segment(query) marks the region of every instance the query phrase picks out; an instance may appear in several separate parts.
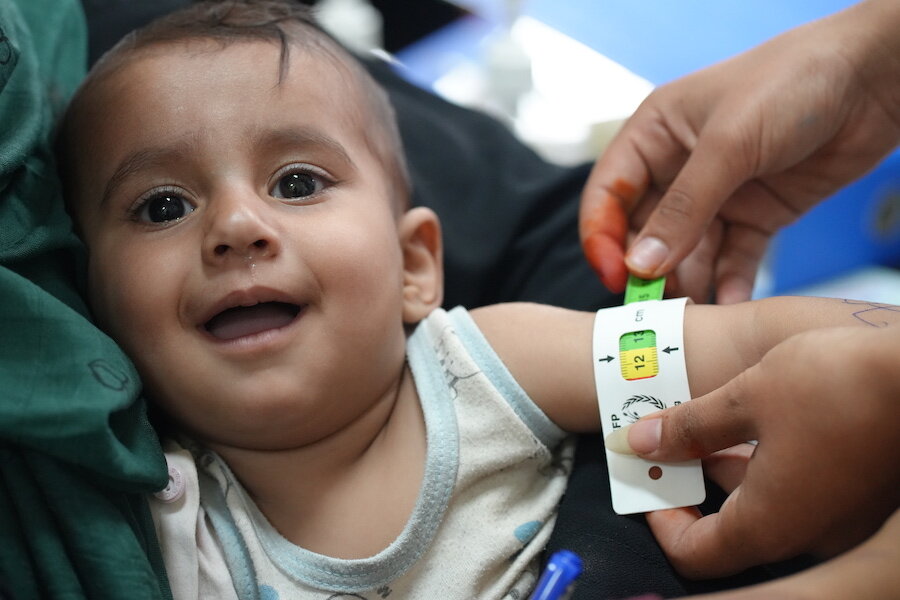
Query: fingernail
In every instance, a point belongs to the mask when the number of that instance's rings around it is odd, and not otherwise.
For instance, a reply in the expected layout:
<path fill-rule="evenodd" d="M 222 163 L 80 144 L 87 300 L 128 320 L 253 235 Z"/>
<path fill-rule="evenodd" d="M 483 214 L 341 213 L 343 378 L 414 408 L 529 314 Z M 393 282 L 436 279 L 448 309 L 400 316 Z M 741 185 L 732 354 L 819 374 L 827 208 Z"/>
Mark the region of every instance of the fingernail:
<path fill-rule="evenodd" d="M 604 440 L 604 444 L 608 450 L 621 454 L 632 455 L 636 453 L 632 450 L 628 443 L 628 432 L 631 426 L 630 425 L 613 430 Z"/>
<path fill-rule="evenodd" d="M 630 431 L 627 437 L 628 444 L 634 453 L 643 454 L 651 453 L 659 448 L 661 436 L 661 428 L 662 420 L 659 418 L 645 418 L 638 421 L 629 426 Z"/>
<path fill-rule="evenodd" d="M 646 237 L 639 240 L 628 252 L 626 258 L 626 262 L 630 270 L 643 273 L 649 273 L 654 272 L 663 262 L 669 254 L 669 250 L 666 244 L 660 239 L 653 237 Z"/>

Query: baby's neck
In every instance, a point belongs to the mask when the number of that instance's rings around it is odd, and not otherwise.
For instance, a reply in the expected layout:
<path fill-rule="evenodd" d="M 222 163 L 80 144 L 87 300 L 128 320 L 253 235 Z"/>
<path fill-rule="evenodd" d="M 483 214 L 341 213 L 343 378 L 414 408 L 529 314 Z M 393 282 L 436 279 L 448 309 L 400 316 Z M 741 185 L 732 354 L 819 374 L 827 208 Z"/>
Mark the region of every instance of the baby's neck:
<path fill-rule="evenodd" d="M 364 558 L 379 552 L 392 542 L 405 526 L 416 500 L 423 476 L 426 447 L 424 419 L 411 375 L 404 366 L 403 374 L 388 393 L 357 419 L 333 434 L 312 444 L 281 451 L 255 451 L 214 448 L 225 460 L 272 525 L 288 540 L 311 551 L 340 558 Z"/>

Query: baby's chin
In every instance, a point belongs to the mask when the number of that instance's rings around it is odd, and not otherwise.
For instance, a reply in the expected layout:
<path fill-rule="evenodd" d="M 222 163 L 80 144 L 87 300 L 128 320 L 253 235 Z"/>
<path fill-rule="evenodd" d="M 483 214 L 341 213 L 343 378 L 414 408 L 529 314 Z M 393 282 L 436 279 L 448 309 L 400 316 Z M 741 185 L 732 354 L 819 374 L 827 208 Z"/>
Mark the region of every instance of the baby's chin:
<path fill-rule="evenodd" d="M 188 399 L 188 395 L 181 395 L 178 402 L 171 402 L 171 394 L 178 394 L 169 390 L 169 398 L 149 393 L 150 400 L 164 416 L 168 432 L 182 434 L 214 450 L 231 448 L 252 451 L 274 451 L 285 450 L 314 443 L 331 434 L 343 424 L 328 422 L 326 411 L 317 405 L 303 407 L 296 394 L 289 398 L 269 395 L 264 398 L 249 397 L 227 400 L 212 405 L 209 401 L 202 403 Z M 206 396 L 207 400 L 217 397 L 214 391 Z"/>

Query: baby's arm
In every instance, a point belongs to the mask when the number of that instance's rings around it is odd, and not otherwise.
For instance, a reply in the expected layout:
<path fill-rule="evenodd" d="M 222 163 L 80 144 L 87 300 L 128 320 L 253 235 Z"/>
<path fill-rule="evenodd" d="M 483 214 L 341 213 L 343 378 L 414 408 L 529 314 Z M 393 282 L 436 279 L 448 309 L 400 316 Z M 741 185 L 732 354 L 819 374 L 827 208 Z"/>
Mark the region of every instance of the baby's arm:
<path fill-rule="evenodd" d="M 600 425 L 592 362 L 592 339 L 594 314 L 541 305 L 523 303 L 498 305 L 472 310 L 472 316 L 498 354 L 531 398 L 563 429 L 575 432 L 597 431 Z M 834 326 L 882 327 L 900 320 L 900 306 L 835 299 L 795 297 L 779 297 L 732 305 L 688 305 L 685 310 L 684 335 L 685 357 L 691 394 L 694 398 L 719 387 L 750 366 L 758 362 L 767 351 L 788 337 L 806 330 Z"/>

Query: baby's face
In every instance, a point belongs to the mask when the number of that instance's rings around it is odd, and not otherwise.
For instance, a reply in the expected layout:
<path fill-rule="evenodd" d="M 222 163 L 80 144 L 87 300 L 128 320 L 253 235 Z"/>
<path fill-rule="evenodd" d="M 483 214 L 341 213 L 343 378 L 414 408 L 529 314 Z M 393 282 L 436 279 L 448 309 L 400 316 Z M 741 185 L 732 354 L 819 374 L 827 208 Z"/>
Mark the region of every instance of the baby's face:
<path fill-rule="evenodd" d="M 98 321 L 134 359 L 151 396 L 198 438 L 246 447 L 276 447 L 305 437 L 309 441 L 355 418 L 366 408 L 361 399 L 386 391 L 402 364 L 405 342 L 402 319 L 403 263 L 391 188 L 382 166 L 365 144 L 366 116 L 346 70 L 320 55 L 294 50 L 285 80 L 277 84 L 278 47 L 262 42 L 239 42 L 223 48 L 213 44 L 156 48 L 134 57 L 90 92 L 91 113 L 80 124 L 77 218 L 89 249 L 89 295 Z"/>

